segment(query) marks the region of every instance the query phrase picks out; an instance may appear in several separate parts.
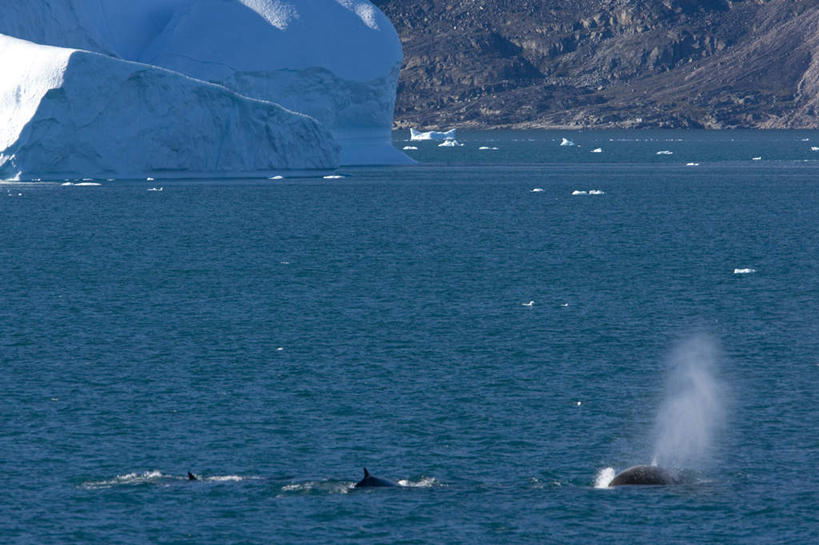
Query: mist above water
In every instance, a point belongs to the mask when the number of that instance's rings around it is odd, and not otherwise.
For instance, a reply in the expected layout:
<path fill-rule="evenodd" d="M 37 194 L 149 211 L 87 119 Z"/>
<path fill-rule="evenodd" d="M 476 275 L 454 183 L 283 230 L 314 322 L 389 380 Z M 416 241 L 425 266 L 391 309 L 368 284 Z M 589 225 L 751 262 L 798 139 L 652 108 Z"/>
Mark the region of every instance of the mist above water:
<path fill-rule="evenodd" d="M 669 357 L 668 364 L 669 369 L 665 387 L 665 398 L 658 412 L 655 425 L 655 440 L 653 464 L 671 468 L 694 468 L 706 464 L 719 434 L 725 429 L 727 404 L 726 389 L 716 376 L 721 355 L 719 344 L 714 338 L 699 334 L 686 340 L 676 347 Z"/>

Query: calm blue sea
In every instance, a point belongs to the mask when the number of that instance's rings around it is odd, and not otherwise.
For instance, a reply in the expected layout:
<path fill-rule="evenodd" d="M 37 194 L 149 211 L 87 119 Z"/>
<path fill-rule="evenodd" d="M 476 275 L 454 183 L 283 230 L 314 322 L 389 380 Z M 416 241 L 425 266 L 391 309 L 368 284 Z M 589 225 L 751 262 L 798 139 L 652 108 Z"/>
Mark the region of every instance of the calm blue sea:
<path fill-rule="evenodd" d="M 0 544 L 328 544 L 666 543 L 803 544 L 819 542 L 819 155 L 819 132 L 462 132 L 457 148 L 394 137 L 420 164 L 410 168 L 342 168 L 340 180 L 315 177 L 246 180 L 100 181 L 99 187 L 50 183 L 0 184 L 0 477 Z M 611 473 L 658 458 L 691 476 L 680 486 L 599 488 Z M 364 467 L 402 487 L 351 491 Z"/>

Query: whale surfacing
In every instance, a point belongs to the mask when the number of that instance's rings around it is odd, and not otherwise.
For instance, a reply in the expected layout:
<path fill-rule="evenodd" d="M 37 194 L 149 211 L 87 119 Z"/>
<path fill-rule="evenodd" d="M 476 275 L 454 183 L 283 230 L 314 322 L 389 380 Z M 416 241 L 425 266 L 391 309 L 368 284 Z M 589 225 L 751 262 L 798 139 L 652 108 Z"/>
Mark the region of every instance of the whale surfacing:
<path fill-rule="evenodd" d="M 364 477 L 358 482 L 354 486 L 354 488 L 386 487 L 391 487 L 398 486 L 397 484 L 390 481 L 372 476 L 365 467 L 364 470 Z"/>
<path fill-rule="evenodd" d="M 616 475 L 613 480 L 609 483 L 609 487 L 628 485 L 666 485 L 679 484 L 679 479 L 669 471 L 657 466 L 643 465 L 638 465 L 629 468 Z"/>

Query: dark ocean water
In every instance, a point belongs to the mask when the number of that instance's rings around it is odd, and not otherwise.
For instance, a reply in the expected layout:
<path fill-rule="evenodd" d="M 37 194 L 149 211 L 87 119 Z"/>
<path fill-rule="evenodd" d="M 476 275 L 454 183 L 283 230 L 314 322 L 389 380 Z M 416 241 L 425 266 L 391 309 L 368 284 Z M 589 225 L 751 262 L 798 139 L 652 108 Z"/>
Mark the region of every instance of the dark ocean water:
<path fill-rule="evenodd" d="M 343 169 L 346 179 L 103 181 L 98 188 L 55 184 L 0 184 L 0 387 L 0 472 L 5 490 L 0 506 L 0 544 L 423 543 L 819 543 L 819 153 L 817 132 L 548 132 L 462 133 L 457 149 L 417 142 L 416 168 Z M 603 473 L 650 461 L 657 453 L 690 476 L 682 486 L 601 489 L 594 486 Z M 401 488 L 350 491 L 365 465 L 376 475 L 401 482 Z M 558 146 L 564 136 L 579 145 Z M 202 478 L 188 483 L 187 470 Z"/>

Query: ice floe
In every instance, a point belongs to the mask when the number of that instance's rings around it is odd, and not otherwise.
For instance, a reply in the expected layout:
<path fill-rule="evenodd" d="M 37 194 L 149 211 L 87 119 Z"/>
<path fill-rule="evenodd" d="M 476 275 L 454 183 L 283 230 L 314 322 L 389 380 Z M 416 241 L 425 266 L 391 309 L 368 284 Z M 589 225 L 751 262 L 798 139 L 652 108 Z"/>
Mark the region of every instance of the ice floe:
<path fill-rule="evenodd" d="M 461 143 L 454 139 L 448 139 L 438 144 L 438 147 L 462 147 L 465 145 Z"/>
<path fill-rule="evenodd" d="M 410 130 L 410 140 L 414 141 L 437 140 L 454 140 L 456 137 L 456 129 L 451 129 L 447 131 L 432 131 L 422 132 L 412 128 Z"/>
<path fill-rule="evenodd" d="M 401 148 L 405 151 L 417 151 L 418 149 L 418 147 L 416 146 L 412 146 L 408 145 Z"/>
<path fill-rule="evenodd" d="M 531 192 L 542 192 L 545 190 L 542 188 L 538 187 L 531 189 Z"/>
<path fill-rule="evenodd" d="M 733 274 L 751 274 L 756 272 L 756 269 L 750 268 L 735 268 L 733 272 Z"/>
<path fill-rule="evenodd" d="M 575 143 L 569 139 L 563 137 L 561 141 L 560 146 L 564 147 L 568 147 L 575 146 Z"/>
<path fill-rule="evenodd" d="M 477 149 L 485 151 L 488 150 L 496 151 L 500 149 L 498 147 L 490 146 L 481 146 Z"/>
<path fill-rule="evenodd" d="M 604 191 L 597 189 L 593 189 L 589 190 L 574 190 L 571 195 L 604 195 L 605 193 Z"/>
<path fill-rule="evenodd" d="M 603 149 L 598 147 L 592 150 L 591 149 L 591 153 L 602 153 L 603 151 Z"/>
<path fill-rule="evenodd" d="M 673 151 L 667 150 L 663 150 L 656 152 L 656 155 L 673 155 Z"/>

